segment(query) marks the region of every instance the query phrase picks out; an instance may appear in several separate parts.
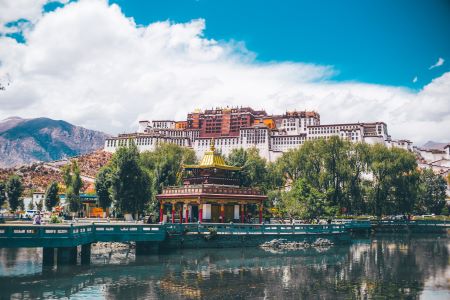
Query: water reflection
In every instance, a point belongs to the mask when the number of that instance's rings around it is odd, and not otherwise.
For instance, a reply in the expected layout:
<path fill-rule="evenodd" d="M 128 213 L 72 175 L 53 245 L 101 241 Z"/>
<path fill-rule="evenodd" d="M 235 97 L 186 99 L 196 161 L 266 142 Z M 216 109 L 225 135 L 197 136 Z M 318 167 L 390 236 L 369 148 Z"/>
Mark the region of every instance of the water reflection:
<path fill-rule="evenodd" d="M 0 250 L 0 298 L 53 298 L 58 297 L 124 299 L 185 299 L 256 298 L 279 299 L 285 298 L 328 299 L 404 298 L 409 299 L 419 298 L 425 288 L 427 297 L 436 296 L 450 297 L 448 277 L 450 272 L 449 259 L 450 240 L 446 237 L 400 236 L 390 235 L 355 241 L 352 245 L 336 246 L 322 253 L 311 249 L 293 252 L 273 253 L 254 248 L 242 249 L 208 249 L 175 251 L 168 254 L 135 258 L 133 253 L 125 250 L 111 255 L 94 255 L 93 264 L 87 267 L 83 266 L 43 269 L 41 263 L 41 251 L 36 249 Z"/>

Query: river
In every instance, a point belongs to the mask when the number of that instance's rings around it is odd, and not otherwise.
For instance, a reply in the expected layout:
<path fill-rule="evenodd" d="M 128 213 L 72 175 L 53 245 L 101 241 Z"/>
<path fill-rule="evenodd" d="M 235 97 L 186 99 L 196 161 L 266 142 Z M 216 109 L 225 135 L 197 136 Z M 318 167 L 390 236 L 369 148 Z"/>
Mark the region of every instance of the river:
<path fill-rule="evenodd" d="M 313 249 L 277 252 L 264 250 L 259 248 L 179 250 L 157 255 L 135 257 L 134 250 L 114 250 L 97 248 L 93 250 L 91 266 L 42 267 L 42 249 L 0 249 L 0 299 L 68 298 L 73 299 L 279 299 L 450 299 L 450 237 L 434 235 L 379 235 L 354 239 L 352 243 L 319 250 Z"/>

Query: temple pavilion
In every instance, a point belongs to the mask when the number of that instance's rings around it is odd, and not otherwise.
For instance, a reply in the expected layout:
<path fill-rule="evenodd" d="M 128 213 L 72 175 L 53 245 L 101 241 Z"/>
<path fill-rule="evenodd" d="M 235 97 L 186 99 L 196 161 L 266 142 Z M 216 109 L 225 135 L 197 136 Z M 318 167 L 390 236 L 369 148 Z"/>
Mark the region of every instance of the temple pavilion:
<path fill-rule="evenodd" d="M 231 166 L 226 164 L 223 158 L 215 149 L 214 141 L 212 138 L 209 151 L 206 151 L 201 161 L 198 165 L 183 165 L 183 186 L 164 188 L 161 194 L 156 196 L 160 204 L 160 222 L 184 223 L 193 222 L 203 222 L 220 223 L 227 222 L 244 223 L 258 215 L 260 224 L 262 221 L 262 215 L 263 201 L 267 199 L 258 188 L 242 187 L 236 173 L 241 171 L 240 167 Z"/>

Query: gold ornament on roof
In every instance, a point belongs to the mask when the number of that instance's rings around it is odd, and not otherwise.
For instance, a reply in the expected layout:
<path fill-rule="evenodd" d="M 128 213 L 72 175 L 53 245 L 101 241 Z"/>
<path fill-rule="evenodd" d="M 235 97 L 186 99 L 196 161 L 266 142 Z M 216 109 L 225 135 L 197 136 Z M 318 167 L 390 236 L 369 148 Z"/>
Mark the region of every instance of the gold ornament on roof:
<path fill-rule="evenodd" d="M 183 165 L 184 170 L 185 169 L 206 169 L 213 168 L 226 170 L 235 171 L 241 170 L 241 167 L 231 166 L 226 164 L 224 159 L 220 154 L 215 151 L 215 140 L 213 137 L 210 141 L 210 150 L 205 151 L 204 155 L 202 159 L 198 165 Z"/>

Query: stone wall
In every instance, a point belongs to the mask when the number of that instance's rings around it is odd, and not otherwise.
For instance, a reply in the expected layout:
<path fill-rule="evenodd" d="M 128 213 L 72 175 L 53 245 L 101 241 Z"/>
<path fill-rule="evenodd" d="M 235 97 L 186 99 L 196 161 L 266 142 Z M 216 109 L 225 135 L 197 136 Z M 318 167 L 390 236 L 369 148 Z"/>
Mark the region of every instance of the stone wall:
<path fill-rule="evenodd" d="M 348 243 L 351 241 L 349 233 L 329 234 L 302 234 L 296 235 L 290 234 L 268 235 L 255 234 L 253 235 L 224 235 L 220 234 L 216 235 L 197 233 L 187 233 L 189 234 L 175 235 L 168 235 L 165 241 L 160 244 L 161 248 L 177 249 L 200 248 L 222 248 L 245 247 L 256 247 L 266 242 L 276 239 L 285 239 L 289 242 L 313 242 L 319 238 L 324 238 L 329 240 L 336 244 Z"/>

